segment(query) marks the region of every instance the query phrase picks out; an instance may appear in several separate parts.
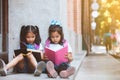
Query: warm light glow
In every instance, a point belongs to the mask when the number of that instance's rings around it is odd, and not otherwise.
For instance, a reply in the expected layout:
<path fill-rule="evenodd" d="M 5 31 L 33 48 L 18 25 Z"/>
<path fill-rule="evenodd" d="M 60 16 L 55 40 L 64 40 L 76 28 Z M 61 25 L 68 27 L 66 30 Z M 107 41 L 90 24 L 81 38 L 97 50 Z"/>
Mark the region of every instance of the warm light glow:
<path fill-rule="evenodd" d="M 103 21 L 102 20 L 100 28 L 102 28 L 100 29 L 104 28 L 105 22 Z"/>
<path fill-rule="evenodd" d="M 99 5 L 99 9 L 98 10 L 99 16 L 95 19 L 97 26 L 95 30 L 95 35 L 97 35 L 101 36 L 101 40 L 103 37 L 104 33 L 105 33 L 109 30 L 112 32 L 117 29 L 118 30 L 120 31 L 120 0 L 97 0 L 97 1 Z"/>
<path fill-rule="evenodd" d="M 110 14 L 108 10 L 107 9 L 104 13 L 105 18 L 106 17 L 111 15 Z"/>
<path fill-rule="evenodd" d="M 119 5 L 119 1 L 113 0 L 114 1 L 110 4 L 113 5 Z"/>
<path fill-rule="evenodd" d="M 112 18 L 110 17 L 108 17 L 108 23 L 111 23 L 112 22 Z"/>
<path fill-rule="evenodd" d="M 109 4 L 108 2 L 106 5 L 107 8 L 110 8 L 111 6 L 110 2 Z"/>
<path fill-rule="evenodd" d="M 119 23 L 119 20 L 116 20 L 117 23 Z"/>
<path fill-rule="evenodd" d="M 106 3 L 108 1 L 106 0 L 101 0 L 102 3 Z"/>

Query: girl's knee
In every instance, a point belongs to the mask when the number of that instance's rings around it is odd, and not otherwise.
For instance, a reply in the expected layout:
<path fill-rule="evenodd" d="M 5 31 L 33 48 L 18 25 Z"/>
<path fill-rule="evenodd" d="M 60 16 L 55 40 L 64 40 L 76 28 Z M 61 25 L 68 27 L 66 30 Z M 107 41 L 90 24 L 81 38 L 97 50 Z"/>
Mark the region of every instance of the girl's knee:
<path fill-rule="evenodd" d="M 31 54 L 27 55 L 27 58 L 31 60 L 35 59 L 36 58 L 32 55 L 34 54 Z"/>
<path fill-rule="evenodd" d="M 33 57 L 33 54 L 32 53 L 28 53 L 27 56 L 28 57 Z"/>
<path fill-rule="evenodd" d="M 20 60 L 22 60 L 24 58 L 22 54 L 19 54 L 16 58 Z"/>

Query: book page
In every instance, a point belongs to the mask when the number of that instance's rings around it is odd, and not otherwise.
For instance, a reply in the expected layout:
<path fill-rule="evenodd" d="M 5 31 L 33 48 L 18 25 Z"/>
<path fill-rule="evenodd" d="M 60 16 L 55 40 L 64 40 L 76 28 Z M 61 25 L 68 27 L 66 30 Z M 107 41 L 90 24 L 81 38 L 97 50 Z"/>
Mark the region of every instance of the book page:
<path fill-rule="evenodd" d="M 31 49 L 27 49 L 27 51 L 38 52 L 38 53 L 42 53 L 41 50 L 37 50 Z"/>

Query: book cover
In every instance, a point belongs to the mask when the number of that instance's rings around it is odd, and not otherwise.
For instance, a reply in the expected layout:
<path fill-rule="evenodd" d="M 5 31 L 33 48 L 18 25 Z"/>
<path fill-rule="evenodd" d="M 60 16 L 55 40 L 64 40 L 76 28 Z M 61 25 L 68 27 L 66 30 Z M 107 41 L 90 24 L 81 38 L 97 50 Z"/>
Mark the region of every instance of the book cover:
<path fill-rule="evenodd" d="M 59 50 L 55 51 L 54 51 L 48 48 L 45 48 L 45 54 L 48 58 L 48 59 L 52 61 L 57 65 L 58 65 L 64 62 L 68 62 L 68 59 L 65 58 L 65 56 L 67 53 L 67 47 L 65 47 Z"/>
<path fill-rule="evenodd" d="M 27 49 L 16 49 L 15 51 L 14 49 L 15 56 L 19 55 L 20 53 L 25 54 L 26 54 L 31 51 L 34 57 L 36 58 L 37 62 L 41 61 L 41 51 L 39 50 Z"/>

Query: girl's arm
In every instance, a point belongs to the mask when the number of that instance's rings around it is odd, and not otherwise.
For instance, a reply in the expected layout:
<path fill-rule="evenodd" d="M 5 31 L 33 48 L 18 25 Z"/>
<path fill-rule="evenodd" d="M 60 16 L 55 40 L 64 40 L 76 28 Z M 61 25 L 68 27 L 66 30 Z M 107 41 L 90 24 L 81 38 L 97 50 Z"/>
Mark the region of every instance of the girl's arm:
<path fill-rule="evenodd" d="M 68 44 L 68 55 L 67 53 L 66 57 L 68 60 L 68 62 L 71 62 L 73 59 L 72 53 L 72 49 L 69 43 Z"/>
<path fill-rule="evenodd" d="M 44 59 L 44 55 L 42 51 L 41 51 L 40 55 L 42 56 L 40 56 L 42 60 Z"/>

